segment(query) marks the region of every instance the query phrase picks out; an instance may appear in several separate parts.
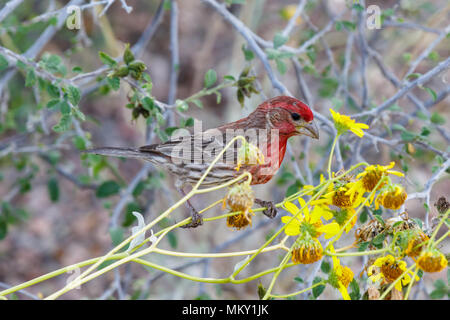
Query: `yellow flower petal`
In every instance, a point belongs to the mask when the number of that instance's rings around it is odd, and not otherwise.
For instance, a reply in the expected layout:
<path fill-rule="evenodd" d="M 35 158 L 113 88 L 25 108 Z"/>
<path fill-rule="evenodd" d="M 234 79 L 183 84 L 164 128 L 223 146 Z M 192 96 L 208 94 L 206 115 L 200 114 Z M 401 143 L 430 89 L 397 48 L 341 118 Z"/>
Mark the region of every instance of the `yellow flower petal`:
<path fill-rule="evenodd" d="M 292 217 L 288 216 L 283 216 L 282 218 L 282 222 L 287 224 L 286 228 L 284 230 L 285 234 L 289 236 L 295 236 L 299 234 L 300 232 L 300 221 L 297 219 L 296 218 L 292 219 Z"/>
<path fill-rule="evenodd" d="M 338 233 L 340 229 L 339 223 L 333 222 L 332 223 L 324 225 L 320 226 L 322 227 L 317 228 L 317 231 L 324 233 L 325 235 L 324 234 L 325 239 L 328 239 L 332 237 Z"/>
<path fill-rule="evenodd" d="M 311 214 L 310 219 L 310 223 L 314 224 L 315 223 L 319 221 L 322 215 L 323 210 L 319 207 L 321 206 L 315 206 Z"/>
<path fill-rule="evenodd" d="M 304 199 L 302 198 L 298 198 L 298 201 L 300 205 L 303 209 L 302 210 L 306 220 L 310 219 L 309 218 L 309 213 L 310 215 L 309 209 L 306 205 L 306 203 Z"/>
<path fill-rule="evenodd" d="M 300 210 L 296 205 L 291 202 L 287 201 L 284 204 L 285 207 L 287 211 L 294 215 L 296 215 Z"/>

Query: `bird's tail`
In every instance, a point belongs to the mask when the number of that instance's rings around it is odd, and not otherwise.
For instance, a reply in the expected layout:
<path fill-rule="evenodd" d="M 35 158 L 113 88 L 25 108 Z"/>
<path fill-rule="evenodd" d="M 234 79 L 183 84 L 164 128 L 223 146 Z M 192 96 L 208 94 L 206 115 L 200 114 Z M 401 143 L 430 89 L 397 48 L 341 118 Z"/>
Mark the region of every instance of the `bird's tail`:
<path fill-rule="evenodd" d="M 82 152 L 108 156 L 120 157 L 131 158 L 148 158 L 149 156 L 142 152 L 137 149 L 130 148 L 110 147 L 100 147 L 102 148 L 97 148 L 85 150 Z"/>

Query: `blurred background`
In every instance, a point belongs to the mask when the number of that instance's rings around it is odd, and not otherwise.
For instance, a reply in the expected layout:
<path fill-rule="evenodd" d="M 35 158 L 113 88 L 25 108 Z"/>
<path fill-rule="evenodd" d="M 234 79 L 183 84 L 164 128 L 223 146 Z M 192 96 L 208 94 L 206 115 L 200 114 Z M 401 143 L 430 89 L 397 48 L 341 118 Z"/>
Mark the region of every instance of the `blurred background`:
<path fill-rule="evenodd" d="M 82 29 L 69 30 L 60 18 L 68 1 L 9 1 L 17 7 L 6 15 L 7 1 L 0 0 L 0 46 L 38 62 L 56 77 L 69 79 L 101 70 L 76 82 L 81 94 L 78 106 L 86 121 L 73 121 L 67 131 L 52 130 L 61 117 L 47 106 L 53 95 L 21 65 L 16 66 L 4 52 L 7 62 L 0 61 L 0 190 L 2 204 L 0 215 L 0 281 L 3 286 L 16 285 L 64 266 L 102 255 L 131 233 L 130 228 L 137 223 L 131 211 L 141 212 L 148 223 L 181 197 L 173 187 L 173 177 L 152 167 L 142 173 L 142 161 L 83 157 L 79 150 L 92 146 L 139 146 L 164 140 L 170 133 L 167 128 L 185 126 L 188 118 L 202 119 L 205 130 L 246 116 L 263 100 L 281 94 L 273 86 L 259 58 L 251 52 L 247 42 L 215 9 L 198 0 L 177 1 L 177 26 L 178 62 L 174 65 L 172 1 L 96 1 L 77 1 L 82 7 Z M 427 72 L 449 57 L 450 45 L 448 34 L 449 2 L 444 0 L 359 1 L 362 6 L 379 5 L 383 24 L 380 29 L 368 29 L 358 10 L 352 8 L 353 2 L 341 0 L 317 1 L 305 1 L 302 15 L 295 22 L 285 46 L 297 48 L 313 39 L 301 53 L 285 57 L 273 57 L 266 51 L 273 73 L 291 93 L 330 119 L 329 107 L 349 115 L 377 106 L 396 94 L 407 82 Z M 345 167 L 363 160 L 384 165 L 396 160 L 396 169 L 407 173 L 403 182 L 409 194 L 422 191 L 431 177 L 448 158 L 450 109 L 449 90 L 450 72 L 446 68 L 421 87 L 409 91 L 423 106 L 422 110 L 405 95 L 376 117 L 369 131 L 373 138 L 366 137 L 360 145 L 355 136 L 341 142 L 340 150 Z M 256 299 L 259 280 L 239 285 L 198 284 L 134 264 L 128 264 L 63 295 L 68 299 L 195 299 Z M 216 86 L 228 74 L 237 79 L 248 66 L 257 92 L 245 98 L 243 107 L 237 99 L 238 86 L 228 85 L 220 89 L 221 101 L 214 93 L 201 95 L 202 108 L 191 102 L 187 110 L 174 112 L 149 135 L 145 134 L 156 118 L 135 115 L 127 106 L 132 90 L 131 84 L 123 80 L 118 88 L 106 80 L 99 50 L 114 58 L 121 56 L 127 44 L 140 44 L 135 57 L 145 63 L 152 84 L 151 93 L 154 100 L 171 105 L 201 91 L 205 86 L 205 73 L 212 68 L 217 76 Z M 184 252 L 226 252 L 256 249 L 280 226 L 282 212 L 273 221 L 257 213 L 251 227 L 241 231 L 231 230 L 222 219 L 194 229 L 177 229 L 164 240 L 161 247 Z M 321 140 L 312 142 L 303 137 L 293 138 L 282 168 L 269 184 L 254 187 L 258 198 L 277 202 L 310 182 L 317 183 L 320 174 L 326 172 L 325 163 L 332 139 L 322 125 Z M 293 0 L 229 0 L 226 9 L 263 40 L 271 43 L 294 15 L 298 2 Z M 154 262 L 198 276 L 225 277 L 243 257 L 200 260 L 154 255 Z M 288 269 L 278 280 L 275 292 L 290 292 L 299 287 L 295 275 L 307 279 L 314 265 Z M 441 196 L 449 197 L 450 179 L 445 172 L 441 179 L 434 184 L 430 194 L 430 219 L 436 215 L 435 202 Z M 278 263 L 282 253 L 269 253 L 258 257 L 242 274 L 248 276 Z M 33 295 L 47 295 L 64 286 L 71 273 L 26 289 Z M 416 298 L 429 299 L 437 279 L 445 279 L 445 272 L 430 275 L 418 286 Z M 424 199 L 417 198 L 406 202 L 406 209 L 410 217 L 425 219 Z M 195 208 L 202 208 L 226 195 L 224 190 L 191 199 Z M 183 206 L 158 227 L 163 227 L 187 217 L 189 212 Z M 358 276 L 365 260 L 356 258 L 346 260 Z M 338 292 L 327 288 L 321 298 L 338 299 Z M 413 76 L 405 80 L 410 68 L 421 55 Z M 379 61 L 367 51 L 366 45 L 379 53 Z M 208 212 L 208 217 L 225 212 L 217 208 Z M 341 244 L 350 244 L 353 236 L 350 232 Z M 395 86 L 388 75 L 396 77 L 399 83 Z M 171 88 L 175 69 L 177 86 Z M 363 158 L 355 159 L 355 147 Z M 270 282 L 270 277 L 262 277 L 261 283 Z M 18 299 L 31 298 L 19 293 Z"/>

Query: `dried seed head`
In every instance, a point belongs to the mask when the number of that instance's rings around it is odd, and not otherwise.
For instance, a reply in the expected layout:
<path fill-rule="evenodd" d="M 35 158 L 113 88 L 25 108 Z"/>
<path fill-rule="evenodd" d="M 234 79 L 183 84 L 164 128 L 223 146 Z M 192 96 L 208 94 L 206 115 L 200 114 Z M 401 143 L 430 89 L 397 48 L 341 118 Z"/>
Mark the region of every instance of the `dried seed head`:
<path fill-rule="evenodd" d="M 447 259 L 446 258 L 442 253 L 437 250 L 427 250 L 429 251 L 424 251 L 417 260 L 417 264 L 423 271 L 428 272 L 439 272 L 446 268 L 448 263 Z"/>
<path fill-rule="evenodd" d="M 230 188 L 228 193 L 224 200 L 224 205 L 227 204 L 231 212 L 240 212 L 235 215 L 229 216 L 227 218 L 227 227 L 233 227 L 239 230 L 246 227 L 251 224 L 252 220 L 251 221 L 252 215 L 250 212 L 254 202 L 255 197 L 252 189 L 249 184 L 245 183 L 237 184 Z"/>
<path fill-rule="evenodd" d="M 381 193 L 377 198 L 377 202 L 380 203 L 386 208 L 394 210 L 398 210 L 403 204 L 407 198 L 407 194 L 404 189 L 402 185 L 396 185 L 392 188 L 390 188 Z"/>
<path fill-rule="evenodd" d="M 227 218 L 227 226 L 236 228 L 238 230 L 242 229 L 246 227 L 252 223 L 252 213 L 240 213 L 235 215 L 229 216 Z"/>
<path fill-rule="evenodd" d="M 359 242 L 367 242 L 373 240 L 378 234 L 382 233 L 385 229 L 385 227 L 376 219 L 372 219 L 372 220 L 366 223 L 356 230 L 355 235 L 356 240 Z"/>
<path fill-rule="evenodd" d="M 419 256 L 423 249 L 425 244 L 429 239 L 429 238 L 425 233 L 420 230 L 407 230 L 403 232 L 411 235 L 407 237 L 407 246 L 405 252 L 406 255 L 413 258 Z"/>
<path fill-rule="evenodd" d="M 368 169 L 367 174 L 363 176 L 361 180 L 364 188 L 369 192 L 370 192 L 375 188 L 379 181 L 383 176 L 383 172 L 375 169 L 372 170 Z M 385 184 L 383 183 L 382 182 L 378 189 Z"/>
<path fill-rule="evenodd" d="M 414 220 L 410 219 L 406 211 L 397 216 L 397 217 L 390 218 L 386 220 L 386 228 L 391 232 L 400 232 L 406 230 L 420 230 L 419 226 L 418 225 Z"/>
<path fill-rule="evenodd" d="M 316 238 L 310 238 L 306 240 L 298 240 L 296 246 L 292 252 L 292 262 L 299 264 L 310 264 L 315 262 L 321 259 L 323 255 L 323 249 L 320 243 Z"/>
<path fill-rule="evenodd" d="M 245 183 L 237 184 L 230 188 L 225 200 L 229 207 L 231 212 L 235 212 L 239 211 L 246 212 L 250 211 L 253 205 L 255 197 L 252 189 L 249 184 Z"/>

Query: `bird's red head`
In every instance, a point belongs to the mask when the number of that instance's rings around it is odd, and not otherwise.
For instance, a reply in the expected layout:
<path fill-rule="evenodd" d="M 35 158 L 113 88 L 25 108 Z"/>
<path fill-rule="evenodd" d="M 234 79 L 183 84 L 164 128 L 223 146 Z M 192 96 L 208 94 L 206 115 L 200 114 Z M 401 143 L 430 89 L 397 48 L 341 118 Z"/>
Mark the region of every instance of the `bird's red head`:
<path fill-rule="evenodd" d="M 299 100 L 288 96 L 279 96 L 268 100 L 258 106 L 258 109 L 267 115 L 267 119 L 272 127 L 278 129 L 282 135 L 292 136 L 295 135 L 306 135 L 316 139 L 319 137 L 319 132 L 314 120 L 313 112 L 306 104 Z"/>

